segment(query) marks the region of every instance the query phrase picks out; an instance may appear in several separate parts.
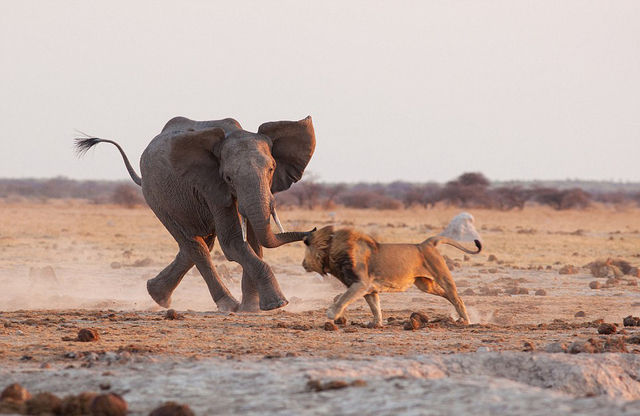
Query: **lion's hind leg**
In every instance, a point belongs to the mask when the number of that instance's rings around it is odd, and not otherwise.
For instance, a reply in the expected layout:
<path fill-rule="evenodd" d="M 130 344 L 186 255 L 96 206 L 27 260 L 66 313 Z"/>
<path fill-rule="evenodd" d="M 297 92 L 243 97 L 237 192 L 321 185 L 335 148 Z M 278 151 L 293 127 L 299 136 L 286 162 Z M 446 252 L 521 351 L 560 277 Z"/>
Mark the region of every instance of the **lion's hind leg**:
<path fill-rule="evenodd" d="M 446 289 L 441 286 L 435 281 L 429 278 L 421 277 L 417 277 L 415 280 L 415 285 L 423 292 L 440 296 L 448 300 L 455 308 L 460 317 L 468 324 L 470 323 L 469 317 L 466 308 L 462 299 L 458 296 L 455 284 L 451 285 L 444 285 L 448 286 Z"/>

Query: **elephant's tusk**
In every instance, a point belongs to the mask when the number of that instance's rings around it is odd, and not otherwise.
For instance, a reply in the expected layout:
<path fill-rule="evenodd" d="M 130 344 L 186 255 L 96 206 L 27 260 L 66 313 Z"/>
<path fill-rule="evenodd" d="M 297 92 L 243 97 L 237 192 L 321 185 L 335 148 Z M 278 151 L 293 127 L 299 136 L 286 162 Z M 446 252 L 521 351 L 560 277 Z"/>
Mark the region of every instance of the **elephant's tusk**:
<path fill-rule="evenodd" d="M 241 228 L 243 239 L 243 241 L 247 242 L 247 219 L 243 216 L 241 216 Z"/>
<path fill-rule="evenodd" d="M 285 231 L 279 219 L 276 211 L 274 207 L 272 215 L 275 222 L 280 232 L 280 233 L 284 233 Z"/>

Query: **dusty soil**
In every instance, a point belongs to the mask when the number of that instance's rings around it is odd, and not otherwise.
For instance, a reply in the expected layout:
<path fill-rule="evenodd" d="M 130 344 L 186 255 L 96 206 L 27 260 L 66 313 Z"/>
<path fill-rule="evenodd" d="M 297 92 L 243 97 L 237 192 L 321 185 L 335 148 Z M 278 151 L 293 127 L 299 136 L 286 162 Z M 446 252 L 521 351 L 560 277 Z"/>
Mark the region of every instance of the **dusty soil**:
<path fill-rule="evenodd" d="M 640 345 L 635 343 L 640 327 L 623 327 L 622 319 L 629 315 L 640 316 L 639 278 L 627 275 L 615 281 L 592 276 L 585 264 L 613 256 L 640 267 L 640 209 L 597 206 L 588 210 L 560 212 L 534 206 L 511 212 L 472 210 L 485 247 L 481 255 L 467 256 L 448 246 L 440 250 L 459 265 L 452 271 L 474 324 L 467 326 L 457 325 L 454 308 L 445 300 L 411 289 L 405 293 L 381 294 L 383 317 L 391 321 L 381 329 L 365 328 L 372 316 L 363 299 L 348 308 L 345 324 L 326 332 L 324 312 L 333 297 L 344 289 L 336 281 L 305 272 L 300 265 L 305 247 L 300 242 L 265 252 L 290 303 L 284 310 L 252 314 L 218 313 L 199 274 L 190 272 L 175 292 L 172 305 L 179 319 L 166 319 L 166 310 L 156 306 L 146 293 L 145 280 L 155 276 L 177 254 L 177 245 L 147 208 L 127 209 L 78 201 L 50 201 L 46 203 L 18 203 L 0 202 L 0 388 L 17 381 L 34 391 L 51 391 L 60 395 L 102 389 L 121 393 L 131 404 L 131 414 L 147 414 L 166 399 L 188 404 L 199 414 L 353 414 L 376 410 L 383 414 L 425 414 L 426 408 L 438 414 L 497 414 L 542 414 L 555 407 L 565 414 L 638 414 Z M 441 207 L 430 210 L 382 211 L 332 210 L 281 210 L 280 215 L 286 230 L 307 229 L 331 223 L 359 228 L 384 242 L 418 242 L 441 231 L 460 210 Z M 348 380 L 363 379 L 367 385 L 309 393 L 305 386 L 309 380 Z M 607 354 L 549 354 L 556 343 L 579 345 L 589 340 Z M 214 263 L 228 268 L 230 290 L 239 296 L 240 267 L 225 261 L 217 247 L 213 250 Z M 402 328 L 412 312 L 424 312 L 431 322 L 424 328 L 409 332 Z M 80 329 L 95 329 L 100 339 L 90 342 L 76 341 Z M 602 336 L 597 330 L 602 322 L 619 324 L 616 334 Z M 509 394 L 518 396 L 518 405 L 508 405 Z M 577 274 L 559 274 L 569 264 Z M 591 281 L 599 281 L 601 289 L 590 289 Z M 472 393 L 477 401 L 459 399 Z M 214 406 L 212 388 L 220 397 Z"/>

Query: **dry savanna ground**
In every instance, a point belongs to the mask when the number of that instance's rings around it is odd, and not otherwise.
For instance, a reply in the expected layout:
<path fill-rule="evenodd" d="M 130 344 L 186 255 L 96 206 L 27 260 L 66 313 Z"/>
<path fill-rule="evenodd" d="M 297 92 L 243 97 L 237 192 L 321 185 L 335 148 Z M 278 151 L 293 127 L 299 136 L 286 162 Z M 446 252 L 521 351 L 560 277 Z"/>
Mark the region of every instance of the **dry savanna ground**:
<path fill-rule="evenodd" d="M 305 245 L 297 243 L 264 252 L 291 304 L 279 311 L 248 314 L 218 312 L 198 271 L 189 272 L 172 297 L 178 319 L 167 319 L 165 311 L 147 296 L 145 282 L 172 261 L 178 249 L 174 241 L 148 208 L 128 209 L 76 200 L 52 200 L 45 204 L 0 202 L 0 366 L 8 379 L 41 386 L 24 374 L 34 372 L 85 370 L 94 366 L 119 363 L 125 366 L 142 362 L 219 360 L 290 360 L 313 359 L 348 360 L 491 352 L 522 351 L 541 353 L 563 343 L 567 346 L 589 340 L 601 350 L 640 352 L 640 346 L 631 342 L 640 330 L 622 325 L 623 317 L 640 314 L 640 289 L 637 276 L 627 275 L 614 279 L 593 276 L 585 265 L 596 260 L 621 259 L 640 267 L 640 208 L 598 206 L 584 210 L 556 211 L 542 207 L 528 207 L 521 211 L 471 210 L 484 244 L 483 253 L 469 257 L 453 248 L 441 245 L 439 250 L 455 263 L 453 274 L 474 324 L 458 326 L 454 309 L 446 300 L 411 289 L 406 292 L 381 294 L 383 316 L 389 323 L 382 328 L 366 328 L 372 315 L 363 299 L 348 308 L 345 323 L 335 331 L 324 330 L 326 306 L 343 288 L 333 279 L 305 272 L 301 266 Z M 305 230 L 329 224 L 360 229 L 382 242 L 419 242 L 440 232 L 461 209 L 450 207 L 385 211 L 339 209 L 331 210 L 283 210 L 279 214 L 286 230 Z M 235 264 L 226 262 L 217 246 L 212 253 L 215 264 L 228 271 L 227 285 L 239 298 L 241 269 Z M 416 331 L 403 329 L 412 312 L 424 312 L 430 323 Z M 93 329 L 100 335 L 97 342 L 77 342 L 79 329 Z M 618 332 L 610 336 L 597 333 L 601 322 L 618 323 Z M 205 405 L 194 399 L 195 408 L 211 414 Z M 561 273 L 562 267 L 573 265 L 572 274 Z M 139 415 L 149 411 L 140 403 Z M 591 289 L 593 280 L 601 287 Z"/>

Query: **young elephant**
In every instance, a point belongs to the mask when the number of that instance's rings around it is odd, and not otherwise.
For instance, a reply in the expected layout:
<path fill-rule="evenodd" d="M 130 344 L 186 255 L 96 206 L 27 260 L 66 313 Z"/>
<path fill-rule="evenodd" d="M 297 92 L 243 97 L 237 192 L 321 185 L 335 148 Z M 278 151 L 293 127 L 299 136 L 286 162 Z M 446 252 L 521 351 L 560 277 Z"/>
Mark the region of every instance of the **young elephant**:
<path fill-rule="evenodd" d="M 479 240 L 475 240 L 477 251 L 468 250 L 454 240 L 440 236 L 432 237 L 419 244 L 380 244 L 370 237 L 351 229 L 334 230 L 333 226 L 328 226 L 312 233 L 303 240 L 306 246 L 305 257 L 302 265 L 308 273 L 314 271 L 323 275 L 332 274 L 348 287 L 348 290 L 337 298 L 327 311 L 327 318 L 334 319 L 340 317 L 348 305 L 361 296 L 365 298 L 374 316 L 373 324 L 377 326 L 383 325 L 378 292 L 405 292 L 413 283 L 422 291 L 443 297 L 451 302 L 465 323 L 470 323 L 469 317 L 462 299 L 458 296 L 456 286 L 449 270 L 442 256 L 435 247 L 440 243 L 450 244 L 468 254 L 478 254 L 482 248 Z"/>

